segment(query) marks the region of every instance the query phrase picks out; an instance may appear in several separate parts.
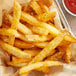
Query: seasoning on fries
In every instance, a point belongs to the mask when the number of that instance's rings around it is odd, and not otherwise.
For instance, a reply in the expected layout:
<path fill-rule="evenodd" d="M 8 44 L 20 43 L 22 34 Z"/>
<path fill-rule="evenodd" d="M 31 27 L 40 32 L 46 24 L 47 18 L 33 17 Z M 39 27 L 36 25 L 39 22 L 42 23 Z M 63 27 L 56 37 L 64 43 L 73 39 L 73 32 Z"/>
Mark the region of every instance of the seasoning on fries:
<path fill-rule="evenodd" d="M 49 67 L 56 66 L 63 66 L 62 62 L 59 60 L 63 60 L 67 63 L 70 63 L 71 61 L 70 62 L 72 51 L 70 47 L 71 43 L 76 43 L 76 38 L 72 37 L 72 35 L 67 31 L 61 30 L 55 27 L 56 23 L 54 23 L 54 18 L 56 17 L 57 13 L 54 11 L 49 12 L 49 7 L 52 5 L 53 1 L 54 0 L 41 0 L 35 1 L 37 0 L 31 0 L 31 1 L 27 7 L 25 6 L 24 6 L 25 8 L 17 2 L 15 0 L 14 4 L 13 8 L 14 8 L 12 13 L 7 13 L 5 17 L 8 19 L 2 23 L 2 27 L 0 29 L 0 47 L 6 51 L 9 55 L 11 60 L 6 62 L 7 65 L 17 67 L 19 68 L 19 75 L 22 76 L 28 76 L 31 71 L 33 70 L 40 71 L 46 74 L 49 73 L 50 73 L 50 71 Z M 7 21 L 8 20 L 8 23 Z"/>

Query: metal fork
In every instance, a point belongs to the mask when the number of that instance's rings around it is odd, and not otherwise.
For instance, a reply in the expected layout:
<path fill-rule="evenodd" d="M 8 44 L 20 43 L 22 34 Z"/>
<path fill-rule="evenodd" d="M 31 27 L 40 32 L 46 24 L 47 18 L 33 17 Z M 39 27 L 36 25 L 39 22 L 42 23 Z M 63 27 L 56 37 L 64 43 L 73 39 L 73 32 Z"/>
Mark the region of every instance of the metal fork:
<path fill-rule="evenodd" d="M 55 0 L 55 2 L 57 6 L 59 11 L 59 15 L 64 28 L 68 30 L 70 32 L 73 37 L 76 37 L 72 31 L 68 22 L 61 8 L 58 0 Z"/>

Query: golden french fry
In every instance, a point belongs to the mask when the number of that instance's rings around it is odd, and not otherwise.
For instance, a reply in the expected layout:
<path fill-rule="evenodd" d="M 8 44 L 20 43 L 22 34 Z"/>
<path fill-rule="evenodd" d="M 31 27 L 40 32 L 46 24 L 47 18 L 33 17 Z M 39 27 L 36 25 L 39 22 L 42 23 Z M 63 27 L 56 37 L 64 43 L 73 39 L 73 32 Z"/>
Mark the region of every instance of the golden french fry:
<path fill-rule="evenodd" d="M 31 55 L 31 57 L 35 56 L 42 50 L 24 50 L 24 52 L 30 55 Z"/>
<path fill-rule="evenodd" d="M 30 27 L 33 32 L 40 35 L 48 35 L 49 33 L 49 31 L 47 29 L 39 27 Z"/>
<path fill-rule="evenodd" d="M 54 56 L 50 56 L 46 59 L 48 60 L 52 60 L 55 61 L 61 59 L 63 57 L 64 53 L 65 52 L 58 52 L 53 55 Z"/>
<path fill-rule="evenodd" d="M 44 48 L 50 43 L 48 42 L 42 42 L 40 43 L 35 43 L 34 45 L 40 48 Z M 61 46 L 69 45 L 71 43 L 68 41 L 61 41 L 63 42 L 58 45 Z"/>
<path fill-rule="evenodd" d="M 56 36 L 61 33 L 59 30 L 52 26 L 46 23 L 41 23 L 41 25 L 40 23 L 41 27 L 46 28 L 49 32 L 51 34 L 55 36 Z"/>
<path fill-rule="evenodd" d="M 0 31 L 0 35 L 7 36 L 14 36 L 20 38 L 22 40 L 26 41 L 26 40 L 25 36 L 24 36 L 20 34 L 15 30 L 11 29 L 1 28 Z M 74 43 L 76 42 L 76 39 L 70 36 L 69 37 L 71 40 L 70 41 L 69 43 L 69 39 L 67 41 L 63 41 L 59 46 L 64 46 L 62 45 L 68 44 L 66 45 L 70 44 L 70 42 L 75 42 Z M 47 45 L 47 43 L 44 44 Z M 39 46 L 38 43 L 37 45 Z M 45 47 L 44 45 L 43 47 Z"/>
<path fill-rule="evenodd" d="M 35 59 L 34 57 L 31 62 L 29 64 L 35 63 L 36 62 L 41 61 L 46 57 L 53 52 L 53 48 L 54 49 L 61 43 L 63 39 L 63 35 L 60 35 L 58 36 L 49 43 L 36 57 L 35 55 Z"/>
<path fill-rule="evenodd" d="M 35 70 L 40 71 L 46 74 L 48 74 L 50 71 L 51 70 L 47 67 L 43 67 Z M 50 52 L 49 55 L 47 56 L 49 56 L 53 55 L 56 51 L 57 50 L 53 50 L 51 54 Z"/>
<path fill-rule="evenodd" d="M 12 62 L 17 64 L 18 63 L 26 63 L 24 62 L 28 63 L 27 62 L 31 61 L 31 57 L 30 59 L 26 59 L 18 58 L 14 56 L 12 58 Z"/>
<path fill-rule="evenodd" d="M 59 52 L 63 52 L 64 53 L 65 52 L 62 46 L 60 46 L 57 48 Z M 58 52 L 57 51 L 57 53 L 58 53 Z"/>
<path fill-rule="evenodd" d="M 46 13 L 47 11 L 48 13 L 49 9 L 46 5 L 43 5 L 43 7 Z"/>
<path fill-rule="evenodd" d="M 13 29 L 17 29 L 17 25 L 18 26 L 21 15 L 21 7 L 19 3 L 15 1 L 14 4 L 13 17 L 11 28 Z M 10 36 L 9 39 L 9 44 L 13 45 L 15 40 L 15 36 Z"/>
<path fill-rule="evenodd" d="M 48 74 L 50 71 L 51 70 L 47 67 L 43 67 L 35 70 L 40 71 L 46 74 Z M 53 50 L 52 53 L 49 53 L 50 56 L 54 54 L 56 51 L 57 50 Z"/>
<path fill-rule="evenodd" d="M 26 6 L 23 6 L 22 11 L 27 12 L 27 13 L 32 12 L 32 10 L 30 6 L 28 4 L 27 8 Z"/>
<path fill-rule="evenodd" d="M 44 67 L 59 66 L 63 66 L 61 65 L 63 64 L 57 61 L 46 61 L 42 62 L 38 62 L 33 64 L 27 65 L 29 66 L 25 66 L 21 68 L 20 67 L 19 73 L 21 74 L 29 72 L 32 70 L 37 69 L 43 66 Z"/>
<path fill-rule="evenodd" d="M 21 16 L 21 7 L 19 3 L 15 1 L 14 4 L 13 14 L 13 18 L 11 28 L 16 29 L 17 29 L 18 24 Z"/>
<path fill-rule="evenodd" d="M 7 36 L 13 36 L 18 37 L 19 35 L 17 31 L 13 29 L 9 28 L 10 29 L 4 28 L 0 28 L 0 35 Z"/>
<path fill-rule="evenodd" d="M 18 64 L 11 62 L 7 62 L 7 64 L 13 66 L 17 67 L 21 67 L 26 66 L 27 63 L 16 63 Z"/>
<path fill-rule="evenodd" d="M 65 29 L 61 32 L 65 34 L 64 38 L 66 42 L 67 41 L 73 43 L 75 43 L 76 42 L 76 38 L 72 36 L 72 34 L 67 30 Z"/>
<path fill-rule="evenodd" d="M 24 12 L 22 12 L 21 17 L 21 19 L 32 25 L 39 25 L 39 21 L 37 19 L 30 15 Z"/>
<path fill-rule="evenodd" d="M 4 42 L 1 40 L 0 41 L 0 46 L 6 51 L 10 54 L 11 54 L 20 58 L 23 58 L 28 59 L 32 57 L 28 54 L 26 53 L 25 53 L 21 50 L 8 44 Z"/>
<path fill-rule="evenodd" d="M 57 36 L 59 34 L 61 34 L 60 30 L 56 29 L 55 27 L 51 26 L 48 24 L 43 22 L 39 22 L 37 19 L 30 15 L 26 13 L 22 12 L 21 19 L 32 25 L 41 26 L 39 27 L 46 28 L 49 32 L 50 33 L 55 36 Z M 64 40 L 69 41 L 74 43 L 75 41 L 76 43 L 76 39 L 68 35 L 65 35 L 64 38 Z M 63 34 L 63 33 L 62 32 L 62 34 Z"/>
<path fill-rule="evenodd" d="M 20 33 L 20 36 L 18 38 L 22 40 L 30 43 L 33 42 L 43 42 L 49 40 L 53 39 L 52 38 L 51 36 L 45 36 L 33 35 L 21 35 Z"/>
<path fill-rule="evenodd" d="M 7 42 L 11 45 L 13 45 L 15 40 L 15 36 L 13 35 L 14 36 L 9 36 L 9 42 Z"/>
<path fill-rule="evenodd" d="M 35 18 L 32 16 L 26 13 L 22 12 L 22 14 L 21 19 L 32 25 L 40 26 L 41 27 L 47 29 L 49 32 L 50 33 L 53 35 L 58 36 L 56 35 L 60 34 L 60 31 L 55 28 L 56 27 L 50 26 L 50 25 L 46 23 L 40 22 Z"/>
<path fill-rule="evenodd" d="M 27 27 L 23 24 L 19 23 L 17 29 L 18 27 L 18 30 L 24 34 L 32 34 L 32 31 Z M 13 20 L 11 15 L 7 14 L 7 16 L 11 23 L 12 23 L 12 19 Z"/>
<path fill-rule="evenodd" d="M 14 36 L 24 41 L 29 42 L 45 42 L 43 41 L 51 40 L 53 38 L 50 36 L 45 36 L 33 35 L 23 35 L 19 33 L 15 30 L 11 29 L 7 29 L 3 28 L 4 29 L 0 29 L 0 35 L 2 35 L 6 36 L 4 35 L 9 36 Z"/>
<path fill-rule="evenodd" d="M 46 74 L 50 72 L 50 69 L 47 67 L 43 67 L 35 70 L 40 71 Z M 57 51 L 55 50 L 54 49 L 51 53 L 50 52 L 48 56 L 54 55 L 53 54 Z"/>
<path fill-rule="evenodd" d="M 32 31 L 27 27 L 23 24 L 19 23 L 18 28 L 18 30 L 24 34 L 30 34 L 28 35 L 32 34 Z"/>
<path fill-rule="evenodd" d="M 48 42 L 43 42 L 41 43 L 35 43 L 34 45 L 40 48 L 44 48 L 50 43 Z"/>
<path fill-rule="evenodd" d="M 7 64 L 12 66 L 19 67 L 26 66 L 28 64 L 26 63 L 32 60 L 30 59 L 24 59 L 18 58 L 13 56 L 12 59 L 12 61 L 7 62 Z"/>
<path fill-rule="evenodd" d="M 56 15 L 56 12 L 46 12 L 38 16 L 38 19 L 41 21 L 46 22 L 50 20 L 53 20 Z"/>
<path fill-rule="evenodd" d="M 39 15 L 43 13 L 42 10 L 39 5 L 36 1 L 32 1 L 30 5 L 35 12 Z"/>
<path fill-rule="evenodd" d="M 15 1 L 14 4 L 13 17 L 11 28 L 13 29 L 17 29 L 17 25 L 18 26 L 21 15 L 21 7 L 18 2 Z M 15 40 L 15 36 L 10 36 L 9 39 L 9 44 L 13 45 Z"/>
<path fill-rule="evenodd" d="M 43 23 L 44 26 L 42 27 L 46 26 L 44 27 L 47 28 L 51 34 L 55 36 L 56 35 L 61 34 L 59 33 L 64 34 L 66 33 L 62 33 L 54 27 L 52 26 L 47 25 L 49 24 Z M 68 42 L 76 43 L 76 38 L 73 37 L 69 35 L 65 35 L 64 38 L 65 41 L 70 41 Z M 54 32 L 53 33 L 53 31 L 54 31 Z"/>
<path fill-rule="evenodd" d="M 9 37 L 5 36 L 0 36 L 1 40 L 3 40 L 5 42 L 9 42 Z"/>
<path fill-rule="evenodd" d="M 37 20 L 37 19 L 30 15 L 26 13 L 22 12 L 22 18 L 21 16 L 22 19 L 30 24 L 39 26 L 44 27 L 48 29 L 50 30 L 48 31 L 52 31 L 53 28 L 54 30 L 54 31 L 58 32 L 55 28 L 50 26 L 50 25 L 46 23 L 42 23 L 38 21 Z"/>
<path fill-rule="evenodd" d="M 49 7 L 52 5 L 53 0 L 39 0 L 40 2 Z"/>
<path fill-rule="evenodd" d="M 71 55 L 72 55 L 72 51 L 70 47 L 71 46 L 67 46 L 66 48 L 65 46 L 65 52 L 64 59 L 66 63 L 70 63 Z"/>
<path fill-rule="evenodd" d="M 65 41 L 68 41 L 72 43 L 76 43 L 76 38 L 73 37 L 69 35 L 65 35 L 64 37 Z"/>
<path fill-rule="evenodd" d="M 32 44 L 27 43 L 23 41 L 16 39 L 14 45 L 15 46 L 19 48 L 25 49 L 26 48 L 31 48 L 35 46 Z"/>
<path fill-rule="evenodd" d="M 44 13 L 49 11 L 49 8 L 41 2 L 39 0 L 38 3 L 40 6 L 43 12 Z"/>
<path fill-rule="evenodd" d="M 61 42 L 59 46 L 62 46 L 69 45 L 71 42 L 63 40 L 62 43 Z"/>

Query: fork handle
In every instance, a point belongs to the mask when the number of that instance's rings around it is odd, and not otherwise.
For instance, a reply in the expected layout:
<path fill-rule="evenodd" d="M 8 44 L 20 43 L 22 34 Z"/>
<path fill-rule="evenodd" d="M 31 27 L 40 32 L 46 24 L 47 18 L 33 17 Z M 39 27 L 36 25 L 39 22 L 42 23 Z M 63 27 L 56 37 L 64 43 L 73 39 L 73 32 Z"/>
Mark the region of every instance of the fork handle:
<path fill-rule="evenodd" d="M 65 28 L 70 32 L 73 37 L 75 37 L 75 36 L 72 32 L 69 24 L 61 8 L 58 0 L 55 0 L 55 2 L 58 8 L 60 17 L 64 28 Z"/>

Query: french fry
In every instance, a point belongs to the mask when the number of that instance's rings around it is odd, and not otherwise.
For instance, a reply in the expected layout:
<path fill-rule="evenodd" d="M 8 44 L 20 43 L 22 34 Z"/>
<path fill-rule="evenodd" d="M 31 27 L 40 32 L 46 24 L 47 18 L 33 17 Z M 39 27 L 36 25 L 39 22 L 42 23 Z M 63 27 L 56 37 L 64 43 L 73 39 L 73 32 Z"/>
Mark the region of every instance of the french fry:
<path fill-rule="evenodd" d="M 53 49 L 55 49 L 62 41 L 63 40 L 63 36 L 61 35 L 58 36 L 49 43 L 36 57 L 35 55 L 35 59 L 34 57 L 31 62 L 28 64 L 31 64 L 36 62 L 41 61 L 50 54 L 52 53 Z"/>
<path fill-rule="evenodd" d="M 44 42 L 40 43 L 35 43 L 35 47 L 36 46 L 40 48 L 44 48 L 50 43 L 48 42 Z"/>
<path fill-rule="evenodd" d="M 0 36 L 1 40 L 3 40 L 5 42 L 9 42 L 9 38 L 6 36 Z"/>
<path fill-rule="evenodd" d="M 63 40 L 62 43 L 61 42 L 59 46 L 65 46 L 66 44 L 66 46 L 70 44 L 71 42 Z"/>
<path fill-rule="evenodd" d="M 26 66 L 28 64 L 26 63 L 32 60 L 30 59 L 24 59 L 18 58 L 13 56 L 12 59 L 12 61 L 7 62 L 7 64 L 12 66 L 19 67 Z"/>
<path fill-rule="evenodd" d="M 13 15 L 13 19 L 12 23 L 11 28 L 16 29 L 17 29 L 18 24 L 21 16 L 21 7 L 19 3 L 15 1 L 14 4 Z"/>
<path fill-rule="evenodd" d="M 44 13 L 49 11 L 49 8 L 41 2 L 39 0 L 38 3 L 40 6 L 43 12 Z"/>
<path fill-rule="evenodd" d="M 46 23 L 41 23 L 44 25 L 42 26 L 46 28 L 50 31 L 48 32 L 55 36 L 61 33 L 61 34 L 65 34 L 66 33 L 62 33 L 54 27 L 52 26 L 50 26 Z M 76 38 L 73 37 L 69 35 L 65 35 L 64 38 L 65 41 L 68 41 L 72 43 L 76 43 Z M 53 31 L 54 31 L 54 32 L 53 33 Z"/>
<path fill-rule="evenodd" d="M 69 35 L 65 35 L 64 37 L 65 41 L 68 41 L 72 43 L 76 43 L 76 38 L 73 37 Z"/>
<path fill-rule="evenodd" d="M 21 15 L 21 7 L 18 2 L 15 1 L 14 4 L 13 17 L 11 28 L 14 29 L 18 30 L 17 29 L 17 25 L 18 26 Z M 15 40 L 15 36 L 10 36 L 9 39 L 9 44 L 13 45 Z"/>
<path fill-rule="evenodd" d="M 41 21 L 46 22 L 50 20 L 53 20 L 56 15 L 56 12 L 48 12 L 44 13 L 38 16 L 38 19 Z"/>
<path fill-rule="evenodd" d="M 16 64 L 12 62 L 7 62 L 7 64 L 15 67 L 21 67 L 26 66 L 26 63 L 18 63 Z"/>
<path fill-rule="evenodd" d="M 66 48 L 65 46 L 65 52 L 64 59 L 66 63 L 70 63 L 71 55 L 72 55 L 72 51 L 70 47 L 71 46 L 67 46 Z"/>
<path fill-rule="evenodd" d="M 65 51 L 63 47 L 61 46 L 59 46 L 58 48 L 57 46 L 58 52 L 62 52 L 65 53 Z"/>
<path fill-rule="evenodd" d="M 35 26 L 31 27 L 30 27 L 33 32 L 40 35 L 48 35 L 49 33 L 49 31 L 47 29 L 39 27 L 33 27 Z"/>
<path fill-rule="evenodd" d="M 30 34 L 28 35 L 32 34 L 32 31 L 27 27 L 23 24 L 19 23 L 18 30 L 24 34 Z"/>
<path fill-rule="evenodd" d="M 52 56 L 50 56 L 46 59 L 48 60 L 57 61 L 63 57 L 64 53 L 65 52 L 58 52 L 56 53 Z"/>
<path fill-rule="evenodd" d="M 32 44 L 27 43 L 23 41 L 16 39 L 14 45 L 16 47 L 23 49 L 27 48 L 31 48 L 35 46 Z"/>
<path fill-rule="evenodd" d="M 1 40 L 0 41 L 0 46 L 6 51 L 10 54 L 11 54 L 20 58 L 23 58 L 28 59 L 32 57 L 28 54 L 26 53 L 25 53 L 21 50 L 8 44 L 4 42 Z"/>
<path fill-rule="evenodd" d="M 36 42 L 45 42 L 43 41 L 51 40 L 53 38 L 50 36 L 45 36 L 33 35 L 21 35 L 20 33 L 20 36 L 18 38 L 22 40 L 30 43 L 33 42 L 33 43 Z"/>
<path fill-rule="evenodd" d="M 40 71 L 46 74 L 48 74 L 50 71 L 51 70 L 47 67 L 43 67 L 35 70 Z M 53 50 L 52 53 L 49 53 L 50 56 L 54 54 L 56 51 L 57 50 Z"/>
<path fill-rule="evenodd" d="M 57 30 L 55 27 L 48 25 L 50 24 L 45 23 L 41 23 L 41 27 L 46 28 L 49 32 L 51 34 L 55 36 L 56 36 L 61 33 L 59 32 L 61 31 Z"/>
<path fill-rule="evenodd" d="M 29 72 L 32 70 L 37 69 L 43 66 L 44 67 L 59 66 L 63 66 L 61 65 L 63 64 L 57 61 L 47 61 L 43 62 L 39 62 L 32 64 L 29 65 L 24 67 L 20 68 L 19 73 L 21 74 Z"/>
<path fill-rule="evenodd" d="M 10 29 L 4 28 L 0 28 L 0 35 L 7 36 L 13 36 L 18 37 L 19 35 L 17 31 L 13 29 L 9 28 Z"/>
<path fill-rule="evenodd" d="M 48 32 L 56 36 L 61 33 L 60 32 L 59 29 L 58 31 L 55 27 L 48 25 L 50 24 L 40 22 L 35 18 L 32 16 L 26 13 L 22 12 L 22 14 L 21 19 L 32 25 L 34 25 L 39 26 L 48 30 L 50 31 Z"/>
<path fill-rule="evenodd" d="M 39 5 L 36 1 L 32 1 L 30 5 L 35 12 L 39 15 L 43 13 L 42 10 Z"/>
<path fill-rule="evenodd" d="M 39 25 L 39 21 L 37 19 L 30 15 L 24 12 L 22 12 L 21 17 L 21 19 L 32 25 Z"/>
<path fill-rule="evenodd" d="M 35 43 L 35 47 L 36 46 L 40 48 L 44 48 L 50 43 L 48 42 L 43 42 L 39 43 Z M 71 42 L 67 41 L 61 41 L 63 42 L 58 45 L 61 46 L 69 45 Z"/>
<path fill-rule="evenodd" d="M 0 29 L 0 35 L 3 35 L 3 36 L 14 36 L 21 39 L 21 40 L 23 40 L 23 41 L 27 41 L 25 37 L 26 37 L 18 33 L 16 30 L 13 30 L 13 29 L 2 28 Z M 76 39 L 70 36 L 68 36 L 66 35 L 67 38 L 69 38 L 66 41 L 63 41 L 64 42 L 59 45 L 59 46 L 65 45 L 65 44 L 70 44 L 70 42 L 75 43 L 76 42 Z M 66 37 L 64 36 L 64 37 Z M 69 42 L 69 41 L 71 41 Z M 51 38 L 50 39 L 51 39 Z M 66 38 L 65 38 L 66 39 Z M 67 42 L 68 41 L 68 42 Z"/>
<path fill-rule="evenodd" d="M 32 56 L 30 57 L 36 56 L 39 52 L 40 54 L 40 50 L 24 50 L 24 52 L 30 55 Z"/>
<path fill-rule="evenodd" d="M 33 12 L 30 6 L 28 5 L 29 6 L 24 6 L 22 11 L 29 13 Z"/>
<path fill-rule="evenodd" d="M 40 2 L 49 7 L 52 5 L 53 0 L 39 0 Z"/>
<path fill-rule="evenodd" d="M 49 9 L 46 5 L 43 5 L 43 7 L 46 13 L 47 11 L 48 13 Z"/>
<path fill-rule="evenodd" d="M 0 35 L 2 35 L 6 36 L 4 35 L 9 36 L 14 36 L 24 41 L 29 42 L 45 42 L 43 41 L 51 40 L 53 38 L 50 36 L 45 36 L 33 35 L 23 35 L 19 33 L 15 30 L 11 29 L 7 29 L 3 28 L 4 29 L 0 29 Z"/>
<path fill-rule="evenodd" d="M 15 40 L 15 36 L 13 35 L 14 36 L 9 36 L 9 42 L 7 42 L 11 45 L 13 45 Z"/>
<path fill-rule="evenodd" d="M 47 67 L 43 67 L 35 70 L 40 71 L 46 74 L 48 74 L 50 71 L 51 70 Z M 50 52 L 48 56 L 54 55 L 53 54 L 57 51 L 55 50 L 54 49 L 51 53 Z"/>
<path fill-rule="evenodd" d="M 18 27 L 18 30 L 24 34 L 32 34 L 32 31 L 23 24 L 19 23 L 17 29 Z M 11 22 L 11 24 L 13 19 L 11 15 L 7 14 L 7 16 L 10 22 Z"/>
<path fill-rule="evenodd" d="M 41 26 L 39 27 L 46 28 L 49 32 L 50 33 L 55 36 L 58 36 L 56 35 L 61 34 L 61 32 L 57 29 L 55 27 L 51 26 L 48 24 L 43 22 L 39 22 L 37 19 L 30 15 L 26 13 L 22 12 L 21 19 L 32 25 Z M 76 39 L 68 35 L 65 35 L 64 38 L 67 42 L 68 41 L 75 43 L 76 41 Z M 63 33 L 62 32 L 62 34 L 63 34 Z"/>
<path fill-rule="evenodd" d="M 16 64 L 19 63 L 17 64 L 22 63 L 26 63 L 30 61 L 31 61 L 31 57 L 30 59 L 26 59 L 18 58 L 14 56 L 12 56 L 12 62 Z"/>

